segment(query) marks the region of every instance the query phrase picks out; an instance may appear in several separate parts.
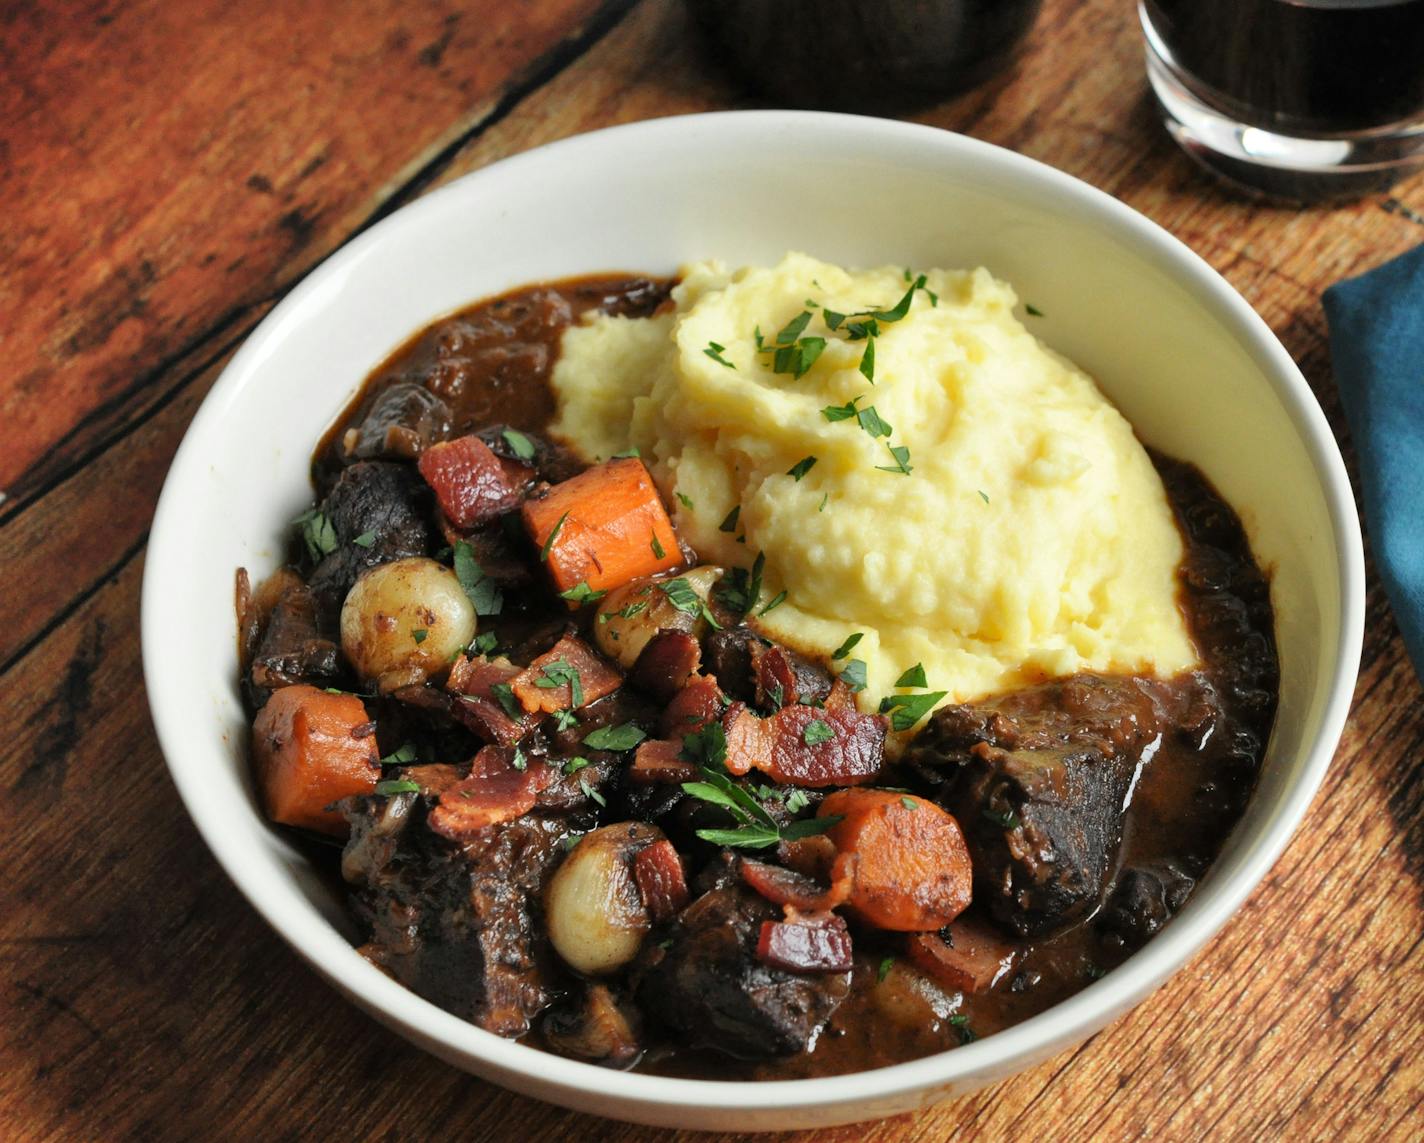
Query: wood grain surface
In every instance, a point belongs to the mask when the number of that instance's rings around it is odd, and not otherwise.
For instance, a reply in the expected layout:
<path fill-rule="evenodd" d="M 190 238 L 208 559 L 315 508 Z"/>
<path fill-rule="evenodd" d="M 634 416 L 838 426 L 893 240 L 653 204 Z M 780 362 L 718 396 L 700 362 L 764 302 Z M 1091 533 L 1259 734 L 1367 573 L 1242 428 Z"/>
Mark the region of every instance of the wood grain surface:
<path fill-rule="evenodd" d="M 194 411 L 236 345 L 304 272 L 363 227 L 429 188 L 534 145 L 620 121 L 757 103 L 700 50 L 682 5 L 672 0 L 540 0 L 536 3 L 285 0 L 242 6 L 207 0 L 44 0 L 0 5 L 0 722 L 0 863 L 0 1139 L 600 1139 L 648 1143 L 674 1134 L 575 1115 L 507 1093 L 421 1054 L 340 1000 L 271 933 L 228 883 L 188 822 L 158 754 L 141 682 L 136 612 L 147 527 L 166 467 Z M 1424 1134 L 1424 702 L 1377 581 L 1372 575 L 1364 659 L 1350 722 L 1324 788 L 1284 857 L 1211 947 L 1137 1010 L 1076 1050 L 977 1095 L 909 1118 L 794 1136 L 827 1140 L 1052 1139 L 1415 1139 Z M 1323 287 L 1424 241 L 1424 178 L 1345 207 L 1307 210 L 1245 201 L 1218 188 L 1175 149 L 1153 117 L 1142 76 L 1140 37 L 1128 0 L 1050 0 L 1018 65 L 986 85 L 918 117 L 1040 158 L 1103 188 L 1168 228 L 1214 264 L 1254 304 L 1300 364 L 1343 440 L 1319 297 Z"/>

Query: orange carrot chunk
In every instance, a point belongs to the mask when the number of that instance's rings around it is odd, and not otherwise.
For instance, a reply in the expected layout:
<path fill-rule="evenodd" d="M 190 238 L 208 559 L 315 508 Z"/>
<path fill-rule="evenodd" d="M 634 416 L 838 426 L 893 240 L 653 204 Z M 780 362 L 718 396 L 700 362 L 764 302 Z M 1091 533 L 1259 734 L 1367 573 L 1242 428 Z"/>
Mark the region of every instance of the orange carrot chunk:
<path fill-rule="evenodd" d="M 853 855 L 855 866 L 847 908 L 867 924 L 894 931 L 919 932 L 937 930 L 952 921 L 971 903 L 971 861 L 958 821 L 931 801 L 898 792 L 873 789 L 843 789 L 828 795 L 818 807 L 818 817 L 839 816 L 843 818 L 826 832 L 838 849 L 837 866 L 848 865 Z"/>
<path fill-rule="evenodd" d="M 526 530 L 541 554 L 556 588 L 562 593 L 585 583 L 593 591 L 608 591 L 636 579 L 680 567 L 684 561 L 675 532 L 648 471 L 639 459 L 610 460 L 551 487 L 543 497 L 526 500 L 521 510 Z"/>
<path fill-rule="evenodd" d="M 372 793 L 381 774 L 374 727 L 360 698 L 346 693 L 333 694 L 302 683 L 277 689 L 256 717 L 253 728 L 253 759 L 258 783 L 269 818 L 274 821 L 343 837 L 349 830 L 340 812 L 327 808 L 349 795 Z"/>
<path fill-rule="evenodd" d="M 910 961 L 948 990 L 973 993 L 991 989 L 1011 971 L 1018 954 L 1018 948 L 982 924 L 961 917 L 942 934 L 918 934 L 908 939 L 907 949 Z"/>

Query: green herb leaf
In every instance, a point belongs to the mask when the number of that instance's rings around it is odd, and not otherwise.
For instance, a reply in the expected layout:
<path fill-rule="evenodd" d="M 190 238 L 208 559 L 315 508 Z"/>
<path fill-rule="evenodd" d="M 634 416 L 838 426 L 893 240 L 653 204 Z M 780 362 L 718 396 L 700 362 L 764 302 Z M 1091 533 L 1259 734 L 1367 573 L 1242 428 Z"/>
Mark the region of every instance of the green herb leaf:
<path fill-rule="evenodd" d="M 513 694 L 512 686 L 507 683 L 493 683 L 490 687 L 491 692 L 505 712 L 508 717 L 516 721 L 520 720 L 524 714 Z"/>
<path fill-rule="evenodd" d="M 917 811 L 919 807 L 918 803 L 911 797 L 903 795 L 900 799 L 902 805 L 909 810 L 913 811 Z"/>
<path fill-rule="evenodd" d="M 925 286 L 926 280 L 925 275 L 920 275 L 914 281 L 899 302 L 891 310 L 871 311 L 870 316 L 878 321 L 888 323 L 899 321 L 907 315 L 911 307 L 914 293 Z"/>
<path fill-rule="evenodd" d="M 1012 812 L 1006 812 L 1000 813 L 985 809 L 980 812 L 984 818 L 993 824 L 1005 830 L 1010 830 L 1018 828 L 1021 820 Z"/>
<path fill-rule="evenodd" d="M 415 643 L 418 645 L 424 642 L 428 636 L 428 629 L 417 628 L 411 630 L 411 635 Z"/>
<path fill-rule="evenodd" d="M 696 836 L 715 845 L 731 847 L 760 849 L 769 848 L 778 844 L 783 838 L 777 830 L 760 826 L 745 826 L 737 829 L 700 829 L 696 831 Z"/>
<path fill-rule="evenodd" d="M 567 730 L 579 724 L 579 720 L 572 710 L 560 710 L 554 712 L 552 716 L 554 720 L 556 729 L 560 731 Z"/>
<path fill-rule="evenodd" d="M 586 777 L 581 777 L 579 781 L 579 786 L 584 795 L 602 807 L 607 807 L 607 802 L 603 795 L 597 790 L 590 787 Z"/>
<path fill-rule="evenodd" d="M 915 666 L 903 672 L 894 685 L 898 687 L 918 687 L 922 688 L 928 686 L 926 674 L 922 663 L 917 663 Z"/>
<path fill-rule="evenodd" d="M 571 775 L 581 769 L 591 764 L 589 759 L 581 756 L 576 756 L 569 759 L 563 764 L 562 771 L 564 775 Z"/>
<path fill-rule="evenodd" d="M 887 977 L 893 966 L 895 959 L 894 955 L 886 955 L 880 960 L 877 972 L 877 983 L 883 983 Z"/>
<path fill-rule="evenodd" d="M 789 346 L 796 342 L 813 316 L 810 311 L 804 310 L 791 319 L 776 335 L 775 344 L 779 346 Z"/>
<path fill-rule="evenodd" d="M 848 636 L 838 648 L 833 652 L 831 657 L 833 661 L 838 661 L 847 657 L 849 653 L 864 637 L 863 633 L 859 632 L 855 632 Z"/>
<path fill-rule="evenodd" d="M 710 340 L 708 346 L 703 350 L 704 354 L 724 367 L 735 370 L 736 368 L 735 364 L 726 359 L 723 355 L 725 346 Z"/>
<path fill-rule="evenodd" d="M 1025 306 L 1026 313 L 1031 316 L 1040 317 L 1045 316 L 1044 313 L 1031 303 L 1026 303 Z"/>
<path fill-rule="evenodd" d="M 845 667 L 839 673 L 838 678 L 843 682 L 854 692 L 864 691 L 867 685 L 867 667 L 865 662 L 857 659 L 853 659 L 846 663 Z"/>
<path fill-rule="evenodd" d="M 719 526 L 719 531 L 726 533 L 734 533 L 736 529 L 739 516 L 740 505 L 734 505 Z"/>
<path fill-rule="evenodd" d="M 724 767 L 726 756 L 726 740 L 723 728 L 719 722 L 712 720 L 699 730 L 684 736 L 683 744 L 679 757 L 698 766 L 702 769 L 720 773 Z"/>
<path fill-rule="evenodd" d="M 664 558 L 666 553 L 655 532 L 650 536 L 650 548 L 652 553 L 655 558 L 660 560 Z"/>
<path fill-rule="evenodd" d="M 316 508 L 307 510 L 297 517 L 294 524 L 298 529 L 311 561 L 315 563 L 338 548 L 338 540 L 334 527 L 326 516 Z"/>
<path fill-rule="evenodd" d="M 798 482 L 802 479 L 817 462 L 816 456 L 807 456 L 795 464 L 792 468 L 788 470 L 787 475 L 791 476 Z"/>
<path fill-rule="evenodd" d="M 695 506 L 693 501 L 687 496 L 681 492 L 676 492 L 676 497 L 683 506 L 689 510 L 694 510 Z"/>
<path fill-rule="evenodd" d="M 560 517 L 550 532 L 542 546 L 539 558 L 541 562 L 547 562 L 553 544 L 569 515 L 569 511 L 565 511 Z"/>
<path fill-rule="evenodd" d="M 763 607 L 757 613 L 758 616 L 763 616 L 781 605 L 787 599 L 787 591 L 783 590 L 774 597 Z"/>
<path fill-rule="evenodd" d="M 823 496 L 817 510 L 819 512 L 823 512 L 828 503 L 829 497 L 829 492 L 823 494 Z"/>
<path fill-rule="evenodd" d="M 866 340 L 866 347 L 863 353 L 858 367 L 859 371 L 870 383 L 874 385 L 875 361 L 875 341 L 873 337 Z"/>
<path fill-rule="evenodd" d="M 401 765 L 408 764 L 418 761 L 419 756 L 415 747 L 409 743 L 405 743 L 390 754 L 380 759 L 380 765 Z"/>
<path fill-rule="evenodd" d="M 516 456 L 522 460 L 530 460 L 535 456 L 536 450 L 532 441 L 525 434 L 513 429 L 507 428 L 502 431 L 502 436 Z"/>
<path fill-rule="evenodd" d="M 803 730 L 802 738 L 804 745 L 813 746 L 830 741 L 835 738 L 835 732 L 829 723 L 819 719 L 813 719 L 808 722 Z"/>
<path fill-rule="evenodd" d="M 381 780 L 375 784 L 374 791 L 377 795 L 386 796 L 391 796 L 404 793 L 418 793 L 421 788 L 417 782 L 406 779 Z"/>
<path fill-rule="evenodd" d="M 366 531 L 355 537 L 351 542 L 356 545 L 369 550 L 374 544 L 376 539 L 376 535 L 374 531 Z"/>
<path fill-rule="evenodd" d="M 614 751 L 624 751 L 632 749 L 646 738 L 646 733 L 634 724 L 630 722 L 614 726 L 600 727 L 585 735 L 583 742 L 591 748 Z"/>
<path fill-rule="evenodd" d="M 686 614 L 699 615 L 714 629 L 721 629 L 720 625 L 711 613 L 703 599 L 697 593 L 689 581 L 680 576 L 657 585 L 676 609 Z"/>
<path fill-rule="evenodd" d="M 821 413 L 826 420 L 833 423 L 856 417 L 858 412 L 857 403 L 865 397 L 859 395 L 843 405 L 837 406 L 827 406 L 822 408 Z"/>
<path fill-rule="evenodd" d="M 990 499 L 988 495 L 982 490 L 978 490 L 978 494 L 983 501 L 986 505 L 990 503 Z"/>
<path fill-rule="evenodd" d="M 846 320 L 846 314 L 831 310 L 823 307 L 823 319 L 827 327 L 833 332 L 839 329 L 840 325 Z"/>
<path fill-rule="evenodd" d="M 765 558 L 763 553 L 759 553 L 754 562 L 750 573 L 744 568 L 733 568 L 718 586 L 717 591 L 718 596 L 729 609 L 745 614 L 749 613 L 755 606 L 760 596 Z"/>
<path fill-rule="evenodd" d="M 904 731 L 910 729 L 942 699 L 946 696 L 947 692 L 939 691 L 913 695 L 895 695 L 886 697 L 881 704 L 881 713 L 890 713 L 892 729 L 896 731 Z"/>
<path fill-rule="evenodd" d="M 641 454 L 639 449 L 635 446 L 622 451 L 611 454 L 610 459 L 619 459 L 640 458 Z"/>
<path fill-rule="evenodd" d="M 503 595 L 495 581 L 486 576 L 473 554 L 473 550 L 467 541 L 460 540 L 455 543 L 453 550 L 453 568 L 462 587 L 478 615 L 487 616 L 500 614 L 503 607 Z"/>
<path fill-rule="evenodd" d="M 912 472 L 912 467 L 909 463 L 910 451 L 907 446 L 890 446 L 887 441 L 887 447 L 896 463 L 891 466 L 874 466 L 880 471 L 895 472 L 908 475 Z"/>
<path fill-rule="evenodd" d="M 535 686 L 544 689 L 552 689 L 566 685 L 570 692 L 570 708 L 575 709 L 582 707 L 584 703 L 584 694 L 579 673 L 566 659 L 561 658 L 543 666 L 540 677 L 534 680 Z"/>
<path fill-rule="evenodd" d="M 794 841 L 826 832 L 843 820 L 843 815 L 826 815 L 828 816 L 802 819 L 790 823 L 780 828 L 781 839 L 788 841 Z"/>
<path fill-rule="evenodd" d="M 468 655 L 487 655 L 497 647 L 498 639 L 494 632 L 486 631 L 477 635 L 466 650 Z"/>
<path fill-rule="evenodd" d="M 795 814 L 806 808 L 809 803 L 809 798 L 803 790 L 798 788 L 794 788 L 785 796 L 784 805 L 788 812 Z"/>
<path fill-rule="evenodd" d="M 527 771 L 527 760 L 522 750 L 516 745 L 511 761 L 511 764 L 516 771 L 521 772 Z"/>
<path fill-rule="evenodd" d="M 859 426 L 874 439 L 881 437 L 889 437 L 893 432 L 892 426 L 880 416 L 874 406 L 870 406 L 858 412 L 857 419 Z"/>
<path fill-rule="evenodd" d="M 602 598 L 608 593 L 604 590 L 592 590 L 586 581 L 580 581 L 571 588 L 560 593 L 560 597 L 580 605 L 596 601 Z"/>

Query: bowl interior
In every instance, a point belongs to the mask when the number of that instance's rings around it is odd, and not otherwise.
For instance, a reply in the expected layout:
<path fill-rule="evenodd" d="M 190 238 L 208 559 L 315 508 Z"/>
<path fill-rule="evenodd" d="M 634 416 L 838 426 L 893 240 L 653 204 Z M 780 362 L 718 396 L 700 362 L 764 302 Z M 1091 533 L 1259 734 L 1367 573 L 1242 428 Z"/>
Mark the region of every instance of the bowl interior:
<path fill-rule="evenodd" d="M 400 212 L 331 258 L 266 319 L 213 390 L 178 453 L 153 531 L 145 582 L 144 649 L 149 692 L 164 749 L 186 803 L 230 875 L 285 936 L 343 988 L 442 1055 L 538 1094 L 616 1114 L 705 1126 L 758 1125 L 728 1107 L 838 1106 L 840 1119 L 916 1106 L 915 1089 L 983 1081 L 1086 1034 L 1150 991 L 1224 921 L 1278 853 L 1329 761 L 1358 651 L 1358 535 L 1334 444 L 1286 354 L 1224 282 L 1156 228 L 1076 181 L 998 149 L 925 128 L 841 117 L 770 113 L 699 117 L 619 129 L 532 152 L 448 187 Z M 314 442 L 370 368 L 407 336 L 442 313 L 523 282 L 612 269 L 671 274 L 683 260 L 715 256 L 731 264 L 772 261 L 791 248 L 850 265 L 986 266 L 1044 314 L 1031 328 L 1095 376 L 1149 444 L 1199 465 L 1243 516 L 1258 557 L 1271 567 L 1282 665 L 1280 711 L 1258 794 L 1206 884 L 1185 912 L 1137 958 L 1069 1003 L 1007 1033 L 881 1079 L 871 1072 L 810 1098 L 723 1091 L 721 1113 L 682 1082 L 606 1073 L 517 1049 L 438 1012 L 370 970 L 347 946 L 342 905 L 293 848 L 261 821 L 246 769 L 247 730 L 235 685 L 232 575 L 239 565 L 262 577 L 279 560 L 286 523 L 310 501 L 306 467 Z M 810 1113 L 765 1121 L 785 1126 L 819 1120 Z"/>

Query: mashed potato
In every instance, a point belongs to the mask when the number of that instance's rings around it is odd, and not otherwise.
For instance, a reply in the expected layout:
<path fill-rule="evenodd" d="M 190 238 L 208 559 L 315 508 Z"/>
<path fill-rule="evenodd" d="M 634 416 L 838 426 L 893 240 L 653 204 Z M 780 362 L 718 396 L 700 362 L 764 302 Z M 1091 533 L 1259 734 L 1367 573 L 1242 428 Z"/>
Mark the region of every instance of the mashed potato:
<path fill-rule="evenodd" d="M 827 657 L 854 632 L 863 636 L 848 657 L 867 664 L 862 704 L 872 709 L 908 668 L 922 663 L 929 687 L 955 702 L 1083 670 L 1171 675 L 1198 660 L 1176 601 L 1176 568 L 1183 550 L 1160 480 L 1129 425 L 1083 372 L 1047 349 L 1013 316 L 1014 291 L 985 271 L 929 271 L 903 319 L 883 318 L 874 341 L 873 385 L 860 369 L 868 341 L 847 339 L 853 315 L 892 310 L 910 287 L 900 267 L 855 273 L 794 253 L 774 267 L 730 271 L 714 261 L 690 266 L 674 293 L 675 312 L 643 320 L 601 316 L 567 332 L 554 378 L 560 412 L 552 431 L 593 461 L 636 446 L 674 509 L 679 530 L 707 562 L 746 568 L 758 552 L 766 554 L 762 607 L 784 590 L 785 600 L 753 621 L 771 638 Z M 809 307 L 809 323 L 787 337 L 808 370 L 774 372 L 774 355 L 757 350 Z"/>

